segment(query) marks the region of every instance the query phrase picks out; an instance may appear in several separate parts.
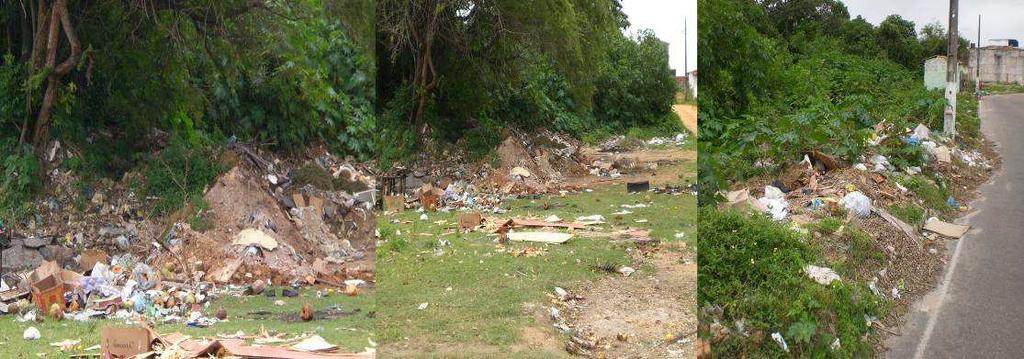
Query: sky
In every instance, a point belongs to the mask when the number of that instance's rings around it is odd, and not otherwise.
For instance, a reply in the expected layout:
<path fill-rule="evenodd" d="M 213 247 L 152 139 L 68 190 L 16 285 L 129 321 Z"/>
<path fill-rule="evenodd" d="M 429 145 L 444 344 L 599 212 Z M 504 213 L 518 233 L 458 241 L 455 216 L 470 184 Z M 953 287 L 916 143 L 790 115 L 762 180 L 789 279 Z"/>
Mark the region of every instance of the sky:
<path fill-rule="evenodd" d="M 677 75 L 683 75 L 684 61 L 688 64 L 688 71 L 696 70 L 697 66 L 697 0 L 622 0 L 623 10 L 626 14 L 630 23 L 630 28 L 626 30 L 626 34 L 633 34 L 641 29 L 652 29 L 658 38 L 669 43 L 669 58 L 670 66 L 676 70 Z M 686 24 L 686 39 L 684 42 L 684 20 Z M 684 54 L 688 54 L 688 61 L 684 59 Z M 684 43 L 686 48 L 684 53 Z"/>
<path fill-rule="evenodd" d="M 972 42 L 977 42 L 978 15 L 982 15 L 981 26 L 981 45 L 986 46 L 989 39 L 1004 38 L 1018 39 L 1024 41 L 1024 22 L 1020 19 L 1024 11 L 1024 0 L 959 0 L 959 29 L 960 35 Z M 890 14 L 898 14 L 902 17 L 914 22 L 919 32 L 922 26 L 938 21 L 945 29 L 948 25 L 949 0 L 843 0 L 848 8 L 852 18 L 861 15 L 868 21 L 876 25 Z"/>

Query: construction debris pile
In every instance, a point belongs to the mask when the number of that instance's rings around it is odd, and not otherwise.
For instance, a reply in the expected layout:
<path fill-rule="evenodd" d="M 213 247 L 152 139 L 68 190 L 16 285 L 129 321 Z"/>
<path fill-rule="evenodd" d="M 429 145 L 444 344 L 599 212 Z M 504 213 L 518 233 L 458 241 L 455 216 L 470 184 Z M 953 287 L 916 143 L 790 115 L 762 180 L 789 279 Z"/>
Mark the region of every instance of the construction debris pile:
<path fill-rule="evenodd" d="M 24 321 L 47 318 L 86 321 L 99 318 L 113 318 L 127 322 L 176 323 L 191 327 L 210 327 L 225 318 L 208 307 L 217 297 L 268 294 L 297 297 L 297 288 L 313 285 L 353 296 L 362 288 L 374 285 L 375 181 L 361 170 L 319 148 L 299 160 L 269 159 L 258 151 L 233 143 L 226 154 L 234 165 L 205 190 L 202 197 L 209 207 L 189 213 L 189 207 L 165 218 L 147 217 L 149 198 L 139 198 L 127 184 L 140 174 L 126 172 L 123 184 L 107 180 L 84 195 L 91 200 L 77 210 L 74 201 L 82 195 L 73 174 L 59 171 L 60 156 L 76 156 L 69 150 L 54 150 L 50 158 L 57 173 L 41 214 L 21 230 L 33 234 L 24 236 L 9 228 L 0 233 L 8 242 L 2 253 L 2 287 L 0 291 L 0 314 L 16 315 Z M 185 218 L 191 216 L 207 221 L 209 229 L 195 230 Z"/>
<path fill-rule="evenodd" d="M 446 154 L 444 160 L 424 160 L 415 168 L 396 167 L 390 175 L 381 175 L 379 183 L 380 202 L 384 210 L 390 212 L 413 208 L 428 210 L 472 210 L 503 214 L 500 204 L 508 198 L 541 194 L 560 195 L 584 191 L 593 184 L 615 180 L 639 183 L 656 178 L 669 182 L 680 179 L 683 147 L 688 142 L 688 136 L 684 134 L 644 141 L 619 136 L 608 140 L 596 147 L 585 146 L 574 139 L 552 132 L 542 131 L 532 135 L 514 133 L 507 137 L 496 150 L 493 161 L 468 162 L 463 154 Z M 694 194 L 696 189 L 692 186 L 653 188 L 657 193 Z"/>

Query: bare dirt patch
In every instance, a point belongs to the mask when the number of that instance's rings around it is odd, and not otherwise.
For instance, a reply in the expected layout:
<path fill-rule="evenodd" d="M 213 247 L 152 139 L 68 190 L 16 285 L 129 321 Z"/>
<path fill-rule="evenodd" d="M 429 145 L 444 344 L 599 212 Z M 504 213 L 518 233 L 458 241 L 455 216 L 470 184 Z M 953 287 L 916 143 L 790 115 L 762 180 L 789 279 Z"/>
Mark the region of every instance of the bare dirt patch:
<path fill-rule="evenodd" d="M 698 126 L 697 107 L 693 105 L 678 104 L 673 106 L 673 109 L 683 123 L 684 126 L 693 134 L 698 134 Z"/>
<path fill-rule="evenodd" d="M 637 268 L 642 269 L 629 277 L 609 276 L 584 286 L 580 293 L 584 299 L 573 304 L 567 312 L 567 320 L 570 326 L 598 343 L 598 347 L 591 354 L 596 357 L 621 358 L 693 358 L 697 324 L 696 304 L 697 266 L 691 254 L 682 243 L 669 245 L 675 248 L 660 248 L 635 254 Z M 648 275 L 644 272 L 649 268 L 654 271 Z"/>

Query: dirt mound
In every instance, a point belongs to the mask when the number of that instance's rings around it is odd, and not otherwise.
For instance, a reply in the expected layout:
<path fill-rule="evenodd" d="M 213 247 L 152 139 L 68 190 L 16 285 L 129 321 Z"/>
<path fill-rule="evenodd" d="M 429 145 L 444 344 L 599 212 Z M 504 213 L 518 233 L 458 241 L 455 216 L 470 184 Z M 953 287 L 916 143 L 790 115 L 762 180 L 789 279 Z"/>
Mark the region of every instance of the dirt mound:
<path fill-rule="evenodd" d="M 522 135 L 513 135 L 506 138 L 497 149 L 498 165 L 491 173 L 487 181 L 497 188 L 507 188 L 509 184 L 513 184 L 530 193 L 542 193 L 562 182 L 568 177 L 577 177 L 587 175 L 587 170 L 579 151 L 580 145 L 573 140 L 545 131 L 532 136 Z"/>
<path fill-rule="evenodd" d="M 237 166 L 221 176 L 204 196 L 210 206 L 207 212 L 213 229 L 202 233 L 183 228 L 174 234 L 182 239 L 181 251 L 188 258 L 199 258 L 204 262 L 208 280 L 223 282 L 244 282 L 255 278 L 269 278 L 278 283 L 298 281 L 314 282 L 314 278 L 335 283 L 341 280 L 354 277 L 372 281 L 374 244 L 372 231 L 375 218 L 367 203 L 360 203 L 345 192 L 326 191 L 307 185 L 301 188 L 286 188 L 269 183 L 266 176 L 256 169 Z M 272 249 L 233 244 L 242 231 L 254 229 L 271 237 L 278 247 Z M 278 183 L 286 183 L 288 177 L 278 176 Z M 221 268 L 238 268 L 222 272 Z M 165 260 L 174 260 L 173 255 Z"/>

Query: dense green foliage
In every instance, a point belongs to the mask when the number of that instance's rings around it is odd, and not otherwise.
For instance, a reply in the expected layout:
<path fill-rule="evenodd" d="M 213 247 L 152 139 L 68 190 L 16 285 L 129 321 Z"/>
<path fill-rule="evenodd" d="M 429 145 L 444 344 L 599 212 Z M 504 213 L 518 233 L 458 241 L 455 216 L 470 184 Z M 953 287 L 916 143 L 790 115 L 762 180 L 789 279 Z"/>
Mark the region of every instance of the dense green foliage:
<path fill-rule="evenodd" d="M 580 136 L 601 132 L 608 133 L 632 127 L 655 127 L 682 130 L 678 120 L 671 116 L 671 102 L 676 90 L 669 67 L 666 49 L 652 33 L 643 31 L 633 38 L 622 33 L 628 23 L 617 0 L 558 0 L 475 2 L 452 0 L 412 1 L 405 0 L 388 0 L 379 2 L 378 41 L 379 64 L 378 89 L 383 141 L 390 146 L 381 149 L 381 158 L 386 165 L 420 151 L 424 140 L 442 144 L 464 141 L 462 147 L 484 154 L 499 143 L 504 129 L 532 129 L 543 127 Z M 435 34 L 431 42 L 422 38 L 429 33 Z"/>
<path fill-rule="evenodd" d="M 755 3 L 735 0 L 700 0 L 699 42 L 702 95 L 699 100 L 701 148 L 700 165 L 703 201 L 711 201 L 714 192 L 726 183 L 725 179 L 742 179 L 753 175 L 773 173 L 783 163 L 799 159 L 802 150 L 817 149 L 852 162 L 865 153 L 875 125 L 884 120 L 897 128 L 907 128 L 923 123 L 934 129 L 940 128 L 944 101 L 941 92 L 924 90 L 921 77 L 924 56 L 923 43 L 933 52 L 936 38 L 945 32 L 934 26 L 929 26 L 927 35 L 918 39 L 913 23 L 893 14 L 876 27 L 860 18 L 851 20 L 842 4 L 828 0 Z M 921 162 L 921 149 L 904 145 L 901 139 L 890 137 L 873 149 L 898 165 L 915 165 Z M 958 131 L 964 138 L 976 138 L 978 133 L 976 109 L 968 95 L 959 102 L 964 109 L 958 113 Z M 782 13 L 799 25 L 786 21 L 770 20 Z M 788 3 L 821 3 L 817 6 L 798 6 Z"/>
<path fill-rule="evenodd" d="M 368 159 L 375 153 L 376 126 L 374 80 L 374 2 L 365 0 L 309 0 L 282 2 L 220 1 L 203 0 L 145 2 L 104 0 L 68 3 L 68 15 L 83 49 L 81 60 L 61 81 L 49 135 L 82 154 L 66 163 L 83 180 L 105 177 L 115 178 L 140 164 L 147 171 L 184 172 L 193 165 L 174 160 L 187 152 L 212 157 L 209 151 L 233 136 L 240 141 L 264 143 L 277 150 L 298 151 L 310 144 L 324 143 L 337 153 Z M 0 187 L 0 207 L 9 209 L 32 198 L 34 184 L 45 181 L 33 160 L 45 150 L 19 143 L 22 125 L 37 117 L 38 108 L 26 108 L 27 98 L 36 106 L 41 100 L 47 69 L 30 76 L 31 21 L 17 1 L 0 4 L 0 16 L 7 21 L 0 29 L 0 39 L 7 40 L 0 66 L 0 152 L 5 178 Z M 153 138 L 156 129 L 170 134 L 175 143 L 169 154 L 158 154 Z M 56 51 L 61 59 L 69 50 L 65 40 Z M 181 205 L 182 195 L 172 204 L 159 206 L 171 209 Z M 166 159 L 164 168 L 156 168 L 159 159 Z"/>
<path fill-rule="evenodd" d="M 860 339 L 871 330 L 864 319 L 868 316 L 876 316 L 880 303 L 867 287 L 854 281 L 834 282 L 830 285 L 820 285 L 803 274 L 803 267 L 808 264 L 826 266 L 831 264 L 816 262 L 819 250 L 794 231 L 763 216 L 750 217 L 742 213 L 704 208 L 700 213 L 698 261 L 700 265 L 698 280 L 698 302 L 701 306 L 719 305 L 724 326 L 733 327 L 734 322 L 742 319 L 744 327 L 760 336 L 761 340 L 752 340 L 740 334 L 733 334 L 713 346 L 716 356 L 731 357 L 815 357 L 824 353 L 829 357 L 868 357 L 874 352 L 871 343 Z M 870 236 L 851 230 L 847 236 L 851 238 L 850 255 L 854 258 L 871 256 Z M 788 354 L 769 336 L 776 331 L 785 338 L 789 349 Z M 841 347 L 830 349 L 837 338 Z M 851 268 L 856 268 L 858 263 L 846 263 Z M 726 303 L 722 298 L 731 298 Z"/>

